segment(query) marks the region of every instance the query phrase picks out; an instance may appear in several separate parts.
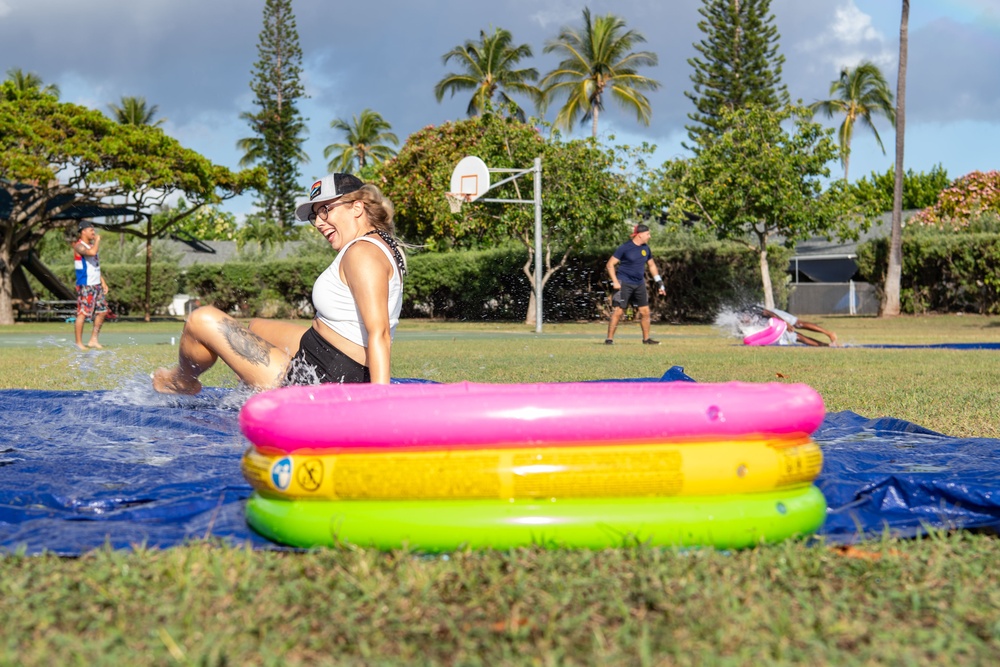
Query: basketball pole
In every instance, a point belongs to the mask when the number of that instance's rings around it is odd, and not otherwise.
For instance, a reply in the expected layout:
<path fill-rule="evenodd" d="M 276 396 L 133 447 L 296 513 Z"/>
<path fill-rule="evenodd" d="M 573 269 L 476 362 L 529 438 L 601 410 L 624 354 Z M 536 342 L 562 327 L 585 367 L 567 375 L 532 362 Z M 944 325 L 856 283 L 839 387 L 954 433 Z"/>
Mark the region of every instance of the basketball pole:
<path fill-rule="evenodd" d="M 542 303 L 542 212 L 541 185 L 541 157 L 535 157 L 534 162 L 533 184 L 534 188 L 535 232 L 535 267 L 536 327 L 536 333 L 542 333 L 543 308 Z"/>
<path fill-rule="evenodd" d="M 488 168 L 488 173 L 509 173 L 513 175 L 489 186 L 485 192 L 512 181 L 530 172 L 533 176 L 533 200 L 519 199 L 485 198 L 480 197 L 477 201 L 497 203 L 533 204 L 535 213 L 535 260 L 534 273 L 535 291 L 536 333 L 542 333 L 543 328 L 542 267 L 542 181 L 542 157 L 535 157 L 533 167 L 522 169 Z"/>

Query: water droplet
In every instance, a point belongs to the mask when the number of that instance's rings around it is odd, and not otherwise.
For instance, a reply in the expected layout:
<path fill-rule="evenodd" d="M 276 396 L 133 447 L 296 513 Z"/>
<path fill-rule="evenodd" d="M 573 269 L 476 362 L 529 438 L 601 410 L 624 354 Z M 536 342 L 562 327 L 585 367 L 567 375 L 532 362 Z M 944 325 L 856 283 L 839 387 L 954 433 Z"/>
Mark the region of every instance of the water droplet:
<path fill-rule="evenodd" d="M 714 421 L 721 420 L 722 416 L 721 411 L 719 407 L 713 405 L 708 408 L 706 413 L 709 420 Z"/>
<path fill-rule="evenodd" d="M 737 476 L 741 478 L 745 477 L 747 473 L 747 469 L 745 465 L 740 465 L 737 469 Z"/>
<path fill-rule="evenodd" d="M 783 515 L 787 514 L 787 509 L 784 503 L 779 501 L 776 505 L 776 510 L 777 508 L 778 513 Z"/>

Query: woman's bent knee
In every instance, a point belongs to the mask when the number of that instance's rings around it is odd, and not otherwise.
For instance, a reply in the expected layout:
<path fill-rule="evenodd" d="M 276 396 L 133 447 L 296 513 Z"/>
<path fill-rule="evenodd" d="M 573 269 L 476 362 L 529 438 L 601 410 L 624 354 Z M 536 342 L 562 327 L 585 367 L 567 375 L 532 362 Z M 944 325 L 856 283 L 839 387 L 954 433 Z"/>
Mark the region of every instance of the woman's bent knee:
<path fill-rule="evenodd" d="M 209 329 L 216 329 L 219 322 L 229 317 L 219 309 L 212 306 L 203 306 L 196 309 L 189 314 L 185 324 L 185 329 L 196 335 L 200 332 Z"/>

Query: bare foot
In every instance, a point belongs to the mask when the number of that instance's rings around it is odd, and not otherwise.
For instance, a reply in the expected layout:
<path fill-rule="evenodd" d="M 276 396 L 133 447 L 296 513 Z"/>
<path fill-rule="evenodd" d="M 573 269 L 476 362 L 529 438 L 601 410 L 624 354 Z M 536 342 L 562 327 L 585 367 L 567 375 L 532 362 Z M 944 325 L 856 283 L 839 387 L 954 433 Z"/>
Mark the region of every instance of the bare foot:
<path fill-rule="evenodd" d="M 151 376 L 152 382 L 154 390 L 160 393 L 193 395 L 199 393 L 203 387 L 198 380 L 185 381 L 177 377 L 176 369 L 159 368 Z"/>
<path fill-rule="evenodd" d="M 88 348 L 97 349 L 104 349 L 102 345 L 101 345 L 96 341 L 90 341 L 87 346 Z"/>
<path fill-rule="evenodd" d="M 76 343 L 76 346 L 79 350 L 84 351 L 88 351 L 89 348 L 84 345 L 81 343 Z"/>

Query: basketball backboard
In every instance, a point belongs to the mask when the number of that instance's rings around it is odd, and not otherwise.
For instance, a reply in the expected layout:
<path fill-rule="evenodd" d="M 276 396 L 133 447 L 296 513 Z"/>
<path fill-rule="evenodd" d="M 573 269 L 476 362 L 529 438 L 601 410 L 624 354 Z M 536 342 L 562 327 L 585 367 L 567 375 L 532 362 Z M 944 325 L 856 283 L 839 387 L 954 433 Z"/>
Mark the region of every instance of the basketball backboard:
<path fill-rule="evenodd" d="M 460 160 L 453 171 L 450 186 L 450 193 L 466 195 L 468 201 L 473 201 L 485 195 L 490 186 L 490 176 L 488 167 L 482 159 L 474 156 L 467 156 Z"/>

